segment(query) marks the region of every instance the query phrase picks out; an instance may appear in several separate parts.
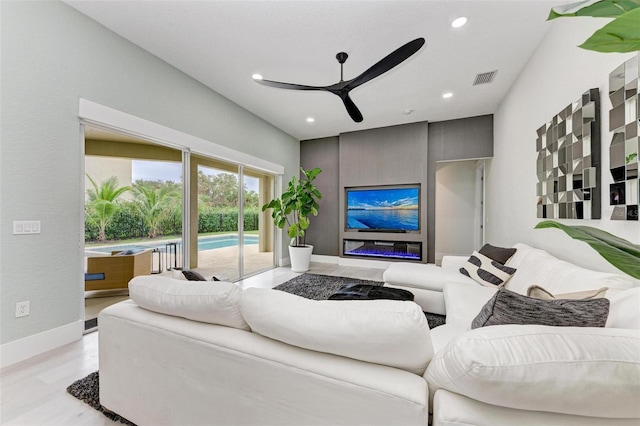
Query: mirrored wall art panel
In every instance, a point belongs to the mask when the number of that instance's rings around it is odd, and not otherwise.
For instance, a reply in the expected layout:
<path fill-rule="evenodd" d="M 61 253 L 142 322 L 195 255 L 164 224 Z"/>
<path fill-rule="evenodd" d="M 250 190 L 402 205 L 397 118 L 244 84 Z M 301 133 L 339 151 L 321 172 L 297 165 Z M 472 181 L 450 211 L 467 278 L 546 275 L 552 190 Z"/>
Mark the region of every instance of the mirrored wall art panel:
<path fill-rule="evenodd" d="M 609 128 L 612 133 L 609 149 L 610 158 L 609 167 L 613 182 L 609 188 L 609 195 L 610 205 L 614 206 L 611 218 L 613 220 L 638 220 L 638 209 L 640 196 L 638 178 L 640 143 L 640 103 L 639 99 L 640 85 L 640 53 L 613 70 L 609 77 L 609 96 L 613 107 L 609 110 L 610 123 Z"/>
<path fill-rule="evenodd" d="M 538 201 L 537 218 L 597 219 L 601 218 L 601 164 L 601 153 L 599 109 L 599 89 L 590 89 L 576 101 L 570 104 L 537 130 L 536 146 L 538 151 L 536 170 L 538 179 L 537 190 Z M 624 99 L 625 80 L 623 76 L 621 81 L 615 80 L 622 95 L 615 95 Z M 621 148 L 617 148 L 623 155 L 626 148 L 623 136 Z M 624 169 L 625 164 L 622 160 L 619 166 Z"/>

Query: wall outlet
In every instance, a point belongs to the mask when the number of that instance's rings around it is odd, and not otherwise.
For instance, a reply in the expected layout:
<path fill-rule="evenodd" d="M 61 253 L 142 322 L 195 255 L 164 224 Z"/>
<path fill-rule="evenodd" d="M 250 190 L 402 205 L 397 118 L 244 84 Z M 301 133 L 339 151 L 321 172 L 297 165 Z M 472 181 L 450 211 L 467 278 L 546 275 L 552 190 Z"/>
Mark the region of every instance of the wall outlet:
<path fill-rule="evenodd" d="M 25 301 L 21 302 L 16 303 L 16 312 L 15 314 L 16 318 L 25 316 L 29 315 L 30 311 L 30 301 Z"/>

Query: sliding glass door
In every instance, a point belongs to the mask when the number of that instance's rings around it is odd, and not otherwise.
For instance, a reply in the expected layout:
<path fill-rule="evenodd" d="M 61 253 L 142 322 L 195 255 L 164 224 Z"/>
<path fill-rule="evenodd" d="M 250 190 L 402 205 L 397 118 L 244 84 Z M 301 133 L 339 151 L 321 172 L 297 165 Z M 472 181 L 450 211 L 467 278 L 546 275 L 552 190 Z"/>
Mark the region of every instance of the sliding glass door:
<path fill-rule="evenodd" d="M 240 166 L 199 155 L 191 154 L 191 197 L 192 203 L 190 236 L 192 240 L 190 250 L 191 268 L 196 270 L 206 277 L 213 276 L 221 280 L 231 281 L 272 268 L 274 264 L 272 222 L 263 220 L 265 215 L 260 208 L 266 197 L 273 193 L 273 177 L 267 174 Z"/>
<path fill-rule="evenodd" d="M 197 256 L 192 257 L 192 267 L 197 269 L 204 276 L 215 276 L 219 279 L 226 281 L 236 280 L 240 277 L 239 242 L 239 234 L 238 223 L 240 215 L 238 194 L 239 180 L 236 166 L 223 163 L 198 156 L 191 155 L 192 168 L 197 167 L 197 221 L 191 223 L 197 223 Z"/>
<path fill-rule="evenodd" d="M 261 211 L 261 207 L 274 197 L 274 177 L 259 171 L 250 169 L 245 167 L 242 174 L 243 178 L 243 231 L 242 248 L 243 272 L 245 276 L 254 274 L 273 267 L 275 263 L 274 250 L 274 226 L 271 218 L 268 214 Z"/>

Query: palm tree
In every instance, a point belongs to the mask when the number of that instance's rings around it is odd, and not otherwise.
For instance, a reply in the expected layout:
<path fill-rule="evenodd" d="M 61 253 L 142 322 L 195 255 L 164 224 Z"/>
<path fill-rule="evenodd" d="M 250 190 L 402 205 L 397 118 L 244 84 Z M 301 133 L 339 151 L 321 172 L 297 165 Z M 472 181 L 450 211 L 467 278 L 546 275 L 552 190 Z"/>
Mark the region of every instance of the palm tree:
<path fill-rule="evenodd" d="M 179 200 L 180 193 L 174 189 L 167 186 L 155 187 L 145 184 L 135 184 L 134 189 L 136 200 L 136 207 L 143 217 L 145 223 L 148 228 L 148 234 L 149 238 L 154 238 L 158 235 L 160 221 L 166 216 L 170 214 L 174 206 Z"/>
<path fill-rule="evenodd" d="M 99 226 L 98 241 L 106 241 L 106 227 L 109 222 L 118 208 L 117 199 L 124 193 L 131 190 L 130 186 L 119 187 L 118 181 L 117 177 L 113 176 L 97 185 L 95 181 L 87 174 L 87 177 L 94 188 L 87 189 L 91 211 Z"/>

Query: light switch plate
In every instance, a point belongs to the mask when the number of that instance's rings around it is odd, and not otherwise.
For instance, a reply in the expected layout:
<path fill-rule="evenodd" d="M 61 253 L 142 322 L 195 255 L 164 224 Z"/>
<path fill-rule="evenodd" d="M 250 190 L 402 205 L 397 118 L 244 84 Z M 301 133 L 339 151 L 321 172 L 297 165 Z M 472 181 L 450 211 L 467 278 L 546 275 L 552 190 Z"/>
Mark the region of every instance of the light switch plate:
<path fill-rule="evenodd" d="M 41 231 L 41 225 L 40 221 L 13 221 L 13 235 L 24 234 L 39 234 Z"/>

